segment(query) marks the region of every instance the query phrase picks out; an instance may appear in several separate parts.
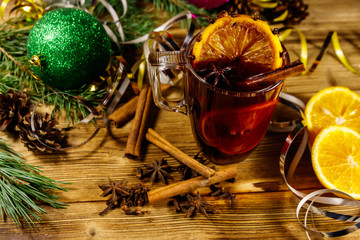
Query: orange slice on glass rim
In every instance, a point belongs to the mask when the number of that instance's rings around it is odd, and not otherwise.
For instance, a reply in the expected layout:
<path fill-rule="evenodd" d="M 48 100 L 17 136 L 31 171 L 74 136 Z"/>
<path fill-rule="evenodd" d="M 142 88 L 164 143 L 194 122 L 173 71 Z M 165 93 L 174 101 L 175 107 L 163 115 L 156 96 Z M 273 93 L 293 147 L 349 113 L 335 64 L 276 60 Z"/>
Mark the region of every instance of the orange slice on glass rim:
<path fill-rule="evenodd" d="M 310 143 L 314 142 L 315 138 L 323 128 L 333 125 L 346 126 L 356 131 L 360 132 L 360 96 L 346 87 L 337 86 L 335 87 L 329 87 L 320 91 L 311 97 L 306 106 L 305 111 L 305 118 L 308 126 Z"/>
<path fill-rule="evenodd" d="M 192 52 L 194 59 L 192 63 L 195 69 L 199 69 L 210 64 L 219 65 L 223 67 L 228 65 L 236 63 L 236 69 L 241 75 L 243 79 L 250 76 L 277 69 L 283 65 L 283 61 L 281 55 L 283 51 L 278 35 L 273 33 L 269 25 L 264 21 L 245 15 L 237 15 L 233 17 L 226 14 L 219 18 L 212 24 L 207 27 L 202 33 L 199 41 L 195 43 Z"/>
<path fill-rule="evenodd" d="M 312 162 L 314 170 L 319 180 L 325 188 L 340 190 L 349 194 L 356 199 L 360 200 L 360 134 L 357 132 L 347 127 L 334 125 L 335 126 L 330 126 L 322 130 L 315 139 L 312 149 Z"/>

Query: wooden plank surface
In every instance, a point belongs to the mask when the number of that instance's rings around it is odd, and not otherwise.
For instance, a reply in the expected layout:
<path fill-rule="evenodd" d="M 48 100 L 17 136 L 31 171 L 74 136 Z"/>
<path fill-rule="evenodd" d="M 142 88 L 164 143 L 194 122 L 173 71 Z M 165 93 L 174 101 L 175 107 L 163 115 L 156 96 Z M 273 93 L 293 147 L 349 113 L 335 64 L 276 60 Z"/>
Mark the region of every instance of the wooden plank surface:
<path fill-rule="evenodd" d="M 228 200 L 218 200 L 214 198 L 206 198 L 219 212 L 208 219 L 198 214 L 193 218 L 184 218 L 184 214 L 178 214 L 165 202 L 143 208 L 151 212 L 140 216 L 126 216 L 120 209 L 116 209 L 103 216 L 98 215 L 105 207 L 105 198 L 100 197 L 101 191 L 97 185 L 107 183 L 107 178 L 118 179 L 126 179 L 130 185 L 139 181 L 135 176 L 137 167 L 154 159 L 166 158 L 171 166 L 179 165 L 176 160 L 152 144 L 145 144 L 139 160 L 130 160 L 123 156 L 126 142 L 132 122 L 119 129 L 102 129 L 91 142 L 79 148 L 64 153 L 48 154 L 35 154 L 29 151 L 17 140 L 10 139 L 7 134 L 0 132 L 0 138 L 9 139 L 11 146 L 24 155 L 25 159 L 31 164 L 43 167 L 44 174 L 57 180 L 69 182 L 68 192 L 55 192 L 61 197 L 61 201 L 69 204 L 67 209 L 59 210 L 44 206 L 47 212 L 36 230 L 18 227 L 9 222 L 0 222 L 0 239 L 239 239 L 243 238 L 278 239 L 307 239 L 304 231 L 298 223 L 295 216 L 296 202 L 284 183 L 279 170 L 279 154 L 287 134 L 268 132 L 256 150 L 244 161 L 238 164 L 238 177 L 236 183 L 227 183 L 226 187 L 236 193 L 236 209 L 231 209 Z M 306 20 L 297 27 L 306 35 L 309 45 L 309 62 L 314 60 L 329 30 L 338 32 L 342 47 L 350 62 L 358 69 L 360 65 L 360 0 L 321 0 L 307 0 L 310 14 Z M 360 93 L 360 76 L 352 73 L 342 66 L 334 56 L 334 52 L 331 46 L 315 72 L 310 76 L 295 76 L 286 80 L 283 91 L 295 95 L 305 102 L 318 90 L 334 85 L 346 86 Z M 196 154 L 198 150 L 192 134 L 189 119 L 184 115 L 159 110 L 154 107 L 152 111 L 152 127 L 160 134 L 190 156 Z M 308 191 L 321 188 L 311 168 L 311 161 L 307 153 L 300 165 L 294 180 L 294 187 Z M 298 36 L 294 32 L 284 43 L 291 54 L 293 60 L 298 59 L 300 47 Z M 334 222 L 319 220 L 319 226 L 325 229 L 334 226 Z M 356 232 L 340 239 L 359 239 L 360 233 Z M 153 189 L 164 185 L 161 182 L 149 187 Z M 178 176 L 172 182 L 180 181 Z M 225 166 L 216 166 L 219 170 Z"/>

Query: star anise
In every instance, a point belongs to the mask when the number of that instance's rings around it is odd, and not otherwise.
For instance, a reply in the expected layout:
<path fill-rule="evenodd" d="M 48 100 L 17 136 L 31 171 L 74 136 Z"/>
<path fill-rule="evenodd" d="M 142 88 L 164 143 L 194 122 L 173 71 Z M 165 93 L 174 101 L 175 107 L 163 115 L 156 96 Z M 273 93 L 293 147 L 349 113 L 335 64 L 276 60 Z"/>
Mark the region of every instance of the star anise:
<path fill-rule="evenodd" d="M 206 209 L 206 207 L 210 205 L 210 203 L 201 201 L 201 197 L 199 192 L 197 192 L 197 194 L 195 198 L 193 197 L 189 194 L 186 195 L 187 200 L 188 201 L 180 206 L 184 208 L 188 210 L 187 211 L 185 217 L 189 217 L 193 216 L 196 212 L 202 213 L 208 218 L 209 218 L 208 213 L 216 213 L 216 210 L 214 209 Z"/>
<path fill-rule="evenodd" d="M 212 78 L 213 79 L 213 83 L 211 83 L 215 86 L 218 86 L 219 83 L 224 84 L 229 87 L 230 86 L 231 86 L 229 79 L 226 77 L 226 73 L 235 68 L 235 66 L 225 66 L 227 67 L 218 66 L 213 63 L 211 63 L 209 67 L 207 67 L 197 70 L 198 73 L 208 82 L 212 82 Z M 212 76 L 216 75 L 215 76 L 215 77 Z"/>
<path fill-rule="evenodd" d="M 181 165 L 177 167 L 177 171 L 178 170 L 180 174 L 182 179 L 185 180 L 199 176 L 200 174 L 196 171 L 187 166 L 188 165 L 181 164 Z M 202 164 L 206 165 L 209 162 L 202 153 L 203 152 L 198 152 L 193 158 L 198 161 Z"/>
<path fill-rule="evenodd" d="M 99 214 L 102 215 L 106 213 L 110 210 L 120 206 L 122 202 L 118 201 L 124 196 L 125 196 L 129 195 L 128 188 L 127 188 L 121 185 L 125 182 L 123 181 L 124 180 L 115 182 L 113 181 L 109 178 L 109 184 L 99 185 L 99 187 L 103 192 L 100 196 L 105 197 L 111 194 L 111 197 L 108 199 L 107 204 L 108 207 Z"/>
<path fill-rule="evenodd" d="M 170 174 L 173 170 L 173 168 L 167 164 L 167 161 L 163 158 L 160 162 L 157 160 L 153 160 L 151 165 L 147 164 L 143 165 L 145 169 L 140 168 L 140 170 L 138 167 L 138 172 L 137 176 L 141 179 L 145 177 L 150 177 L 150 182 L 153 183 L 158 181 L 159 180 L 166 184 L 168 184 L 168 179 L 173 179 L 173 178 Z"/>
<path fill-rule="evenodd" d="M 110 194 L 112 194 L 112 196 L 121 195 L 129 195 L 128 188 L 122 185 L 124 182 L 124 180 L 113 182 L 109 177 L 109 184 L 107 184 L 99 185 L 99 186 L 103 192 L 101 195 L 103 197 L 107 196 Z"/>

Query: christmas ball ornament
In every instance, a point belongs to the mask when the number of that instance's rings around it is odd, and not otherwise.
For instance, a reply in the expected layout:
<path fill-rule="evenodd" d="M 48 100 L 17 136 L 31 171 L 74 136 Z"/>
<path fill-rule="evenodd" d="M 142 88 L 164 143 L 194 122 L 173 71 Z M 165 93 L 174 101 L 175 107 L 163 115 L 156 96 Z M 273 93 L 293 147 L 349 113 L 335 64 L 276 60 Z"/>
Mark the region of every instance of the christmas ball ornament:
<path fill-rule="evenodd" d="M 216 8 L 230 1 L 228 0 L 188 0 L 186 1 L 200 8 L 211 9 Z"/>
<path fill-rule="evenodd" d="M 42 16 L 36 23 L 30 32 L 27 43 L 28 57 L 33 64 L 33 69 L 36 75 L 46 84 L 54 88 L 62 90 L 74 89 L 92 81 L 98 77 L 105 69 L 108 63 L 110 56 L 110 41 L 103 27 L 96 18 L 83 10 L 71 8 L 60 8 L 49 12 Z"/>

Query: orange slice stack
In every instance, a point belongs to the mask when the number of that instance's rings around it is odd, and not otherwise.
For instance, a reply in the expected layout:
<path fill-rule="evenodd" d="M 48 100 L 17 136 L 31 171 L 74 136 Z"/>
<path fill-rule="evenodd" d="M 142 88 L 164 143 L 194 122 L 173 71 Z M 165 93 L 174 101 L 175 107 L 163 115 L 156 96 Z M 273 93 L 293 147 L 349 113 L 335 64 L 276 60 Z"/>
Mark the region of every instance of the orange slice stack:
<path fill-rule="evenodd" d="M 351 195 L 356 199 L 360 199 L 360 104 L 360 96 L 356 93 L 345 87 L 329 87 L 322 90 L 315 94 L 308 102 L 305 109 L 305 117 L 309 131 L 310 141 L 312 145 L 312 162 L 314 170 L 319 180 L 324 187 L 331 189 L 337 189 L 345 192 Z"/>

